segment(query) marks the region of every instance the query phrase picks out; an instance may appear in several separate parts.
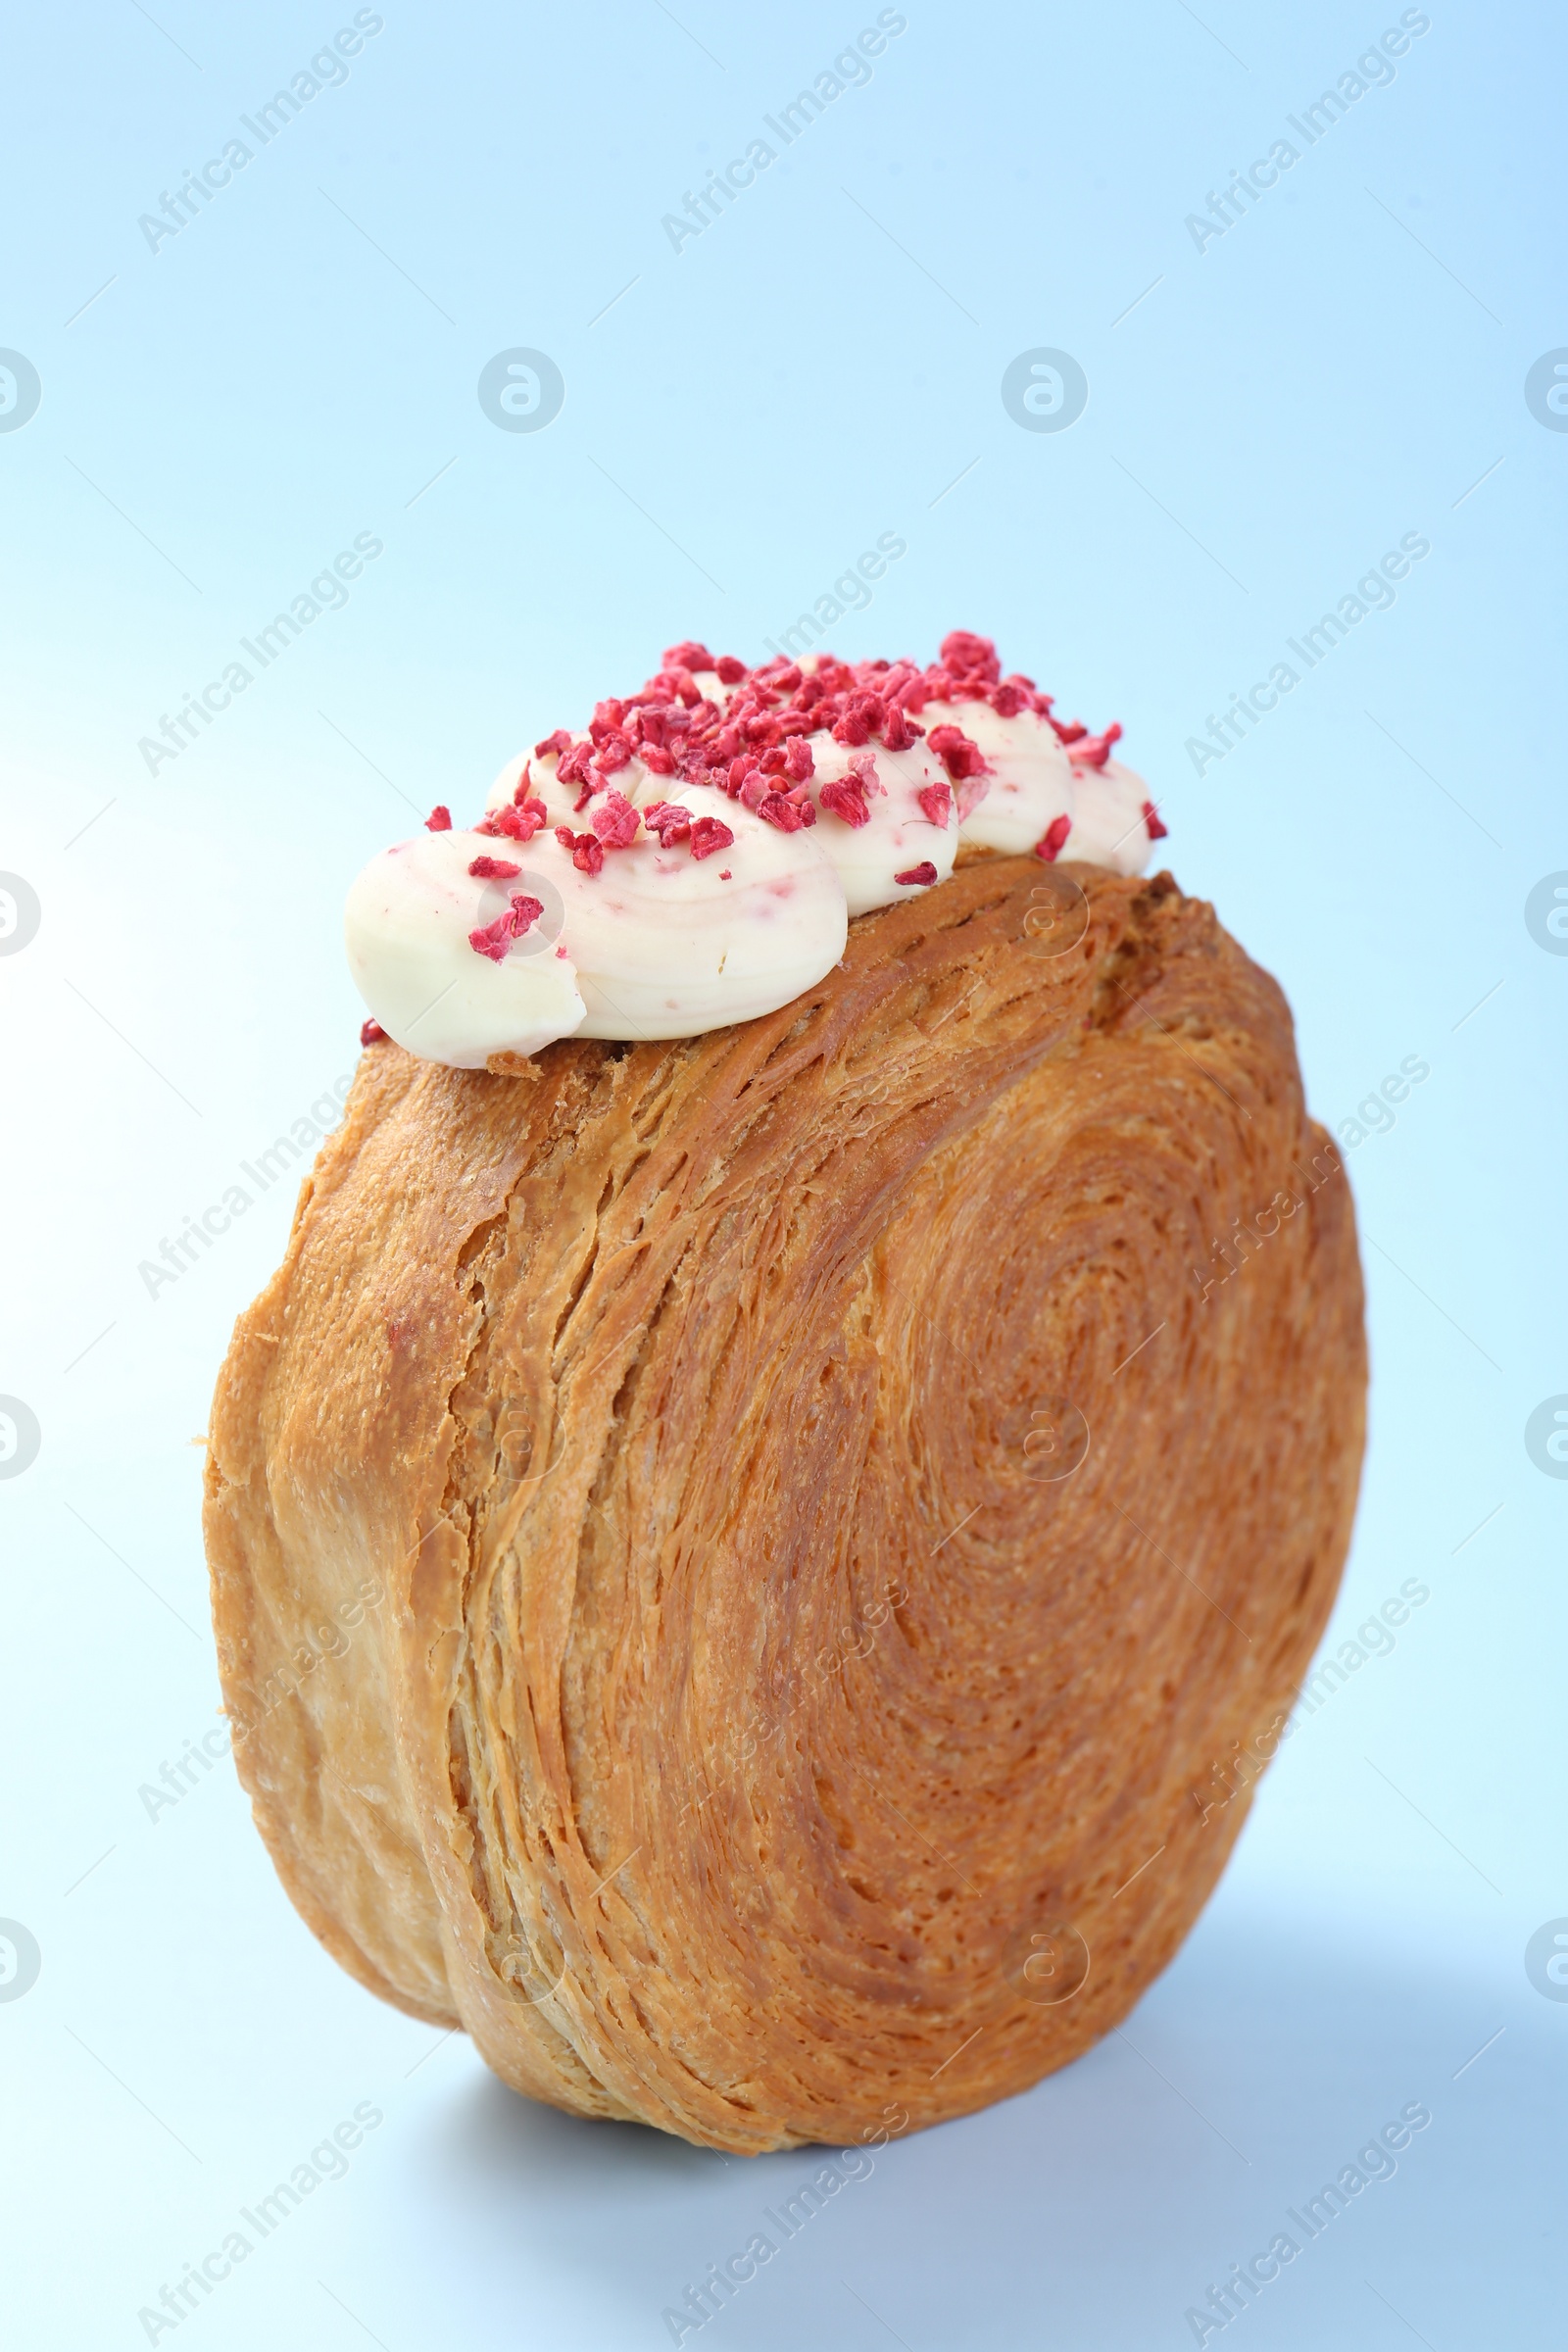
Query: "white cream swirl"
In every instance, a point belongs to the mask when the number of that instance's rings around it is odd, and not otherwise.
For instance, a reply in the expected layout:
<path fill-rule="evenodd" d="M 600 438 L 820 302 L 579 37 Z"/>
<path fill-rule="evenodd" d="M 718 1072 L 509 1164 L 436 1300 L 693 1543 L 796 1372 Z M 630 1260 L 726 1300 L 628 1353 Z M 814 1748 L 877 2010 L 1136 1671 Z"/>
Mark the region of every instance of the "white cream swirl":
<path fill-rule="evenodd" d="M 792 750 L 786 773 L 746 772 L 735 794 L 657 773 L 635 753 L 608 776 L 598 757 L 591 790 L 558 775 L 564 750 L 522 754 L 505 763 L 488 792 L 484 831 L 427 830 L 374 858 L 350 889 L 345 917 L 350 969 L 376 1025 L 414 1054 L 457 1067 L 483 1067 L 495 1054 L 530 1055 L 567 1035 L 617 1041 L 690 1036 L 775 1011 L 820 980 L 843 956 L 849 919 L 942 884 L 960 845 L 1098 863 L 1129 876 L 1145 870 L 1152 843 L 1145 782 L 1095 743 L 1091 759 L 1074 759 L 1048 719 L 1028 708 L 1005 717 L 980 698 L 928 702 L 908 716 L 923 731 L 895 751 L 879 739 L 846 747 L 825 727 L 805 738 L 812 773 Z M 929 738 L 941 726 L 955 726 L 977 747 L 986 770 L 955 784 Z M 695 681 L 721 713 L 735 694 L 707 669 Z M 595 752 L 592 736 L 572 736 L 568 777 Z"/>
<path fill-rule="evenodd" d="M 666 806 L 690 810 L 690 822 L 640 832 L 628 847 L 604 847 L 598 871 L 584 869 L 548 826 L 525 843 L 473 831 L 425 832 L 374 858 L 351 887 L 346 911 L 347 953 L 357 987 L 377 1023 L 406 1050 L 455 1067 L 483 1067 L 494 1053 L 533 1054 L 562 1036 L 639 1041 L 695 1035 L 777 1009 L 820 979 L 842 956 L 848 932 L 845 897 L 828 859 L 809 838 L 787 835 L 709 791 L 675 791 Z M 706 821 L 730 838 L 719 842 L 697 831 Z"/>
<path fill-rule="evenodd" d="M 840 879 L 851 916 L 913 896 L 951 876 L 959 838 L 954 795 L 945 770 L 919 738 L 909 749 L 894 753 L 878 742 L 858 752 L 842 746 L 825 730 L 807 738 L 815 766 L 808 785 L 819 815 L 815 833 Z"/>
<path fill-rule="evenodd" d="M 1146 814 L 1150 795 L 1143 778 L 1111 758 L 1100 765 L 1074 759 L 1048 718 L 1025 707 L 1010 717 L 999 714 L 988 702 L 976 699 L 948 703 L 927 701 L 917 717 L 928 730 L 952 723 L 976 744 L 990 770 L 984 794 L 959 822 L 959 841 L 1009 856 L 1036 851 L 1050 858 L 1098 863 L 1129 876 L 1145 871 L 1152 845 Z"/>

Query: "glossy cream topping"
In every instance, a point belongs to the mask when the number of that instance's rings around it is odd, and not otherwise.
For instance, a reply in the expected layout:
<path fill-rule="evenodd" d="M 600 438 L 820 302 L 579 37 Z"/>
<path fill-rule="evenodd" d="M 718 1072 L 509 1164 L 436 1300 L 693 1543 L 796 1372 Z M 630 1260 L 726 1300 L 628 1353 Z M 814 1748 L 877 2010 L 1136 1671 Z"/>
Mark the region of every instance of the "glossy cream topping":
<path fill-rule="evenodd" d="M 1127 874 L 1142 872 L 1160 826 L 1141 778 L 1109 756 L 1114 738 L 1058 726 L 1030 680 L 1001 680 L 989 642 L 955 632 L 936 665 L 773 662 L 758 672 L 695 647 L 674 648 L 641 696 L 599 705 L 589 730 L 545 737 L 499 771 L 477 829 L 453 829 L 443 808 L 420 834 L 378 855 L 353 884 L 345 912 L 350 970 L 371 1014 L 366 1042 L 384 1032 L 415 1054 L 457 1067 L 482 1067 L 497 1054 L 531 1055 L 563 1036 L 631 1041 L 692 1036 L 775 1010 L 817 983 L 843 956 L 849 918 L 942 884 L 960 845 L 1101 863 Z"/>

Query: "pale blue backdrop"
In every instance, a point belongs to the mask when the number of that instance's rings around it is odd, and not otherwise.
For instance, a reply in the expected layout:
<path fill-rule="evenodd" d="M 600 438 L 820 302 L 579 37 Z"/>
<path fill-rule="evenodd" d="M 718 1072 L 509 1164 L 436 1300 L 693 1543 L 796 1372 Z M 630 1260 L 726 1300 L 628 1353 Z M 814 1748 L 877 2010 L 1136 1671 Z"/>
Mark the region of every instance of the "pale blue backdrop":
<path fill-rule="evenodd" d="M 754 660 L 884 534 L 907 548 L 832 633 L 842 652 L 928 655 L 949 626 L 979 628 L 1094 725 L 1118 716 L 1170 822 L 1169 861 L 1289 989 L 1313 1106 L 1345 1134 L 1365 1242 L 1375 1385 L 1362 1514 L 1331 1647 L 1411 1580 L 1430 1595 L 1290 1740 L 1209 1915 L 1119 2037 L 1022 2100 L 890 2149 L 704 2333 L 737 2347 L 1172 2347 L 1197 2339 L 1186 2313 L 1408 2103 L 1433 2122 L 1235 2326 L 1263 2347 L 1532 2344 L 1561 2316 L 1563 1986 L 1526 1945 L 1568 1912 L 1561 1813 L 1564 1477 L 1545 1442 L 1568 1385 L 1561 1220 L 1564 818 L 1560 661 L 1568 314 L 1559 272 L 1563 20 L 1547 8 L 1152 0 L 1102 9 L 799 6 L 246 8 L 110 0 L 8 21 L 0 416 L 6 727 L 0 938 L 9 1252 L 0 1380 L 19 1448 L 2 1462 L 0 1976 L 6 2321 L 17 2343 L 431 2348 L 464 2342 L 617 2352 L 670 2341 L 660 2314 L 795 2182 L 800 2159 L 747 2165 L 527 2107 L 489 2082 L 470 2051 L 380 2007 L 334 1969 L 281 1896 L 226 1762 L 191 1762 L 218 1705 L 196 1516 L 206 1402 L 232 1318 L 276 1263 L 295 1188 L 279 1179 L 172 1285 L 137 1271 L 351 1069 L 359 1018 L 337 932 L 347 878 L 437 799 L 472 808 L 501 760 L 692 633 Z M 137 2317 L 359 2105 L 382 2116 L 318 2192 L 173 2329 Z M 1281 662 L 1301 679 L 1223 759 L 1189 745 Z M 1088 401 L 1054 413 L 1037 352 L 1067 354 Z M 1355 586 L 1404 538 L 1427 544 L 1389 598 Z M 1347 634 L 1308 670 L 1287 644 L 1343 608 Z M 240 649 L 284 610 L 300 627 L 265 668 Z M 212 685 L 177 756 L 141 749 Z M 706 226 L 665 226 L 739 158 Z M 1388 1113 L 1356 1110 L 1413 1062 L 1429 1071 Z M 1003 402 L 1011 365 L 1045 394 Z"/>

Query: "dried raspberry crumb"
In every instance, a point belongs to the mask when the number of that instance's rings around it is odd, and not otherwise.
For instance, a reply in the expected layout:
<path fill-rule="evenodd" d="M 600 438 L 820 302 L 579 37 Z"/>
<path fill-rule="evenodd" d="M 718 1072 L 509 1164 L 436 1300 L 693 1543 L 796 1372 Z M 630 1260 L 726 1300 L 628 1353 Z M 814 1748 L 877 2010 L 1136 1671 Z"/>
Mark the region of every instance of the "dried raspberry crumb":
<path fill-rule="evenodd" d="M 994 684 L 1000 676 L 1000 665 L 994 642 L 967 631 L 954 631 L 944 638 L 939 649 L 940 662 L 956 678 L 982 684 Z"/>
<path fill-rule="evenodd" d="M 704 816 L 694 823 L 691 834 L 691 855 L 694 859 L 701 860 L 717 851 L 721 851 L 733 845 L 735 837 L 731 829 L 719 819 Z"/>
<path fill-rule="evenodd" d="M 809 745 L 804 735 L 794 735 L 783 746 L 783 772 L 793 782 L 803 782 L 810 778 L 814 771 L 814 759 Z"/>
<path fill-rule="evenodd" d="M 602 870 L 605 857 L 604 846 L 592 831 L 574 835 L 569 827 L 560 826 L 555 829 L 558 842 L 570 853 L 574 867 L 581 872 L 595 876 Z"/>
<path fill-rule="evenodd" d="M 467 870 L 471 877 L 485 879 L 507 879 L 516 876 L 521 869 L 516 863 L 495 858 L 488 855 L 481 855 L 471 861 Z"/>
<path fill-rule="evenodd" d="M 572 740 L 570 733 L 564 729 L 559 729 L 534 746 L 534 757 L 542 758 L 553 755 L 561 755 L 569 750 Z"/>
<path fill-rule="evenodd" d="M 386 1039 L 387 1033 L 375 1018 L 368 1018 L 363 1023 L 360 1034 L 360 1043 L 364 1049 Z"/>
<path fill-rule="evenodd" d="M 512 836 L 525 843 L 548 824 L 549 812 L 545 803 L 535 798 L 529 798 L 518 803 L 514 809 L 515 827 L 510 826 L 506 829 Z"/>
<path fill-rule="evenodd" d="M 756 812 L 764 821 L 786 833 L 794 833 L 814 821 L 814 811 L 808 802 L 800 803 L 776 791 L 765 793 L 758 805 Z"/>
<path fill-rule="evenodd" d="M 718 878 L 726 881 L 733 878 L 732 869 L 721 869 Z"/>
<path fill-rule="evenodd" d="M 642 821 L 639 812 L 618 790 L 612 789 L 604 807 L 594 811 L 590 820 L 594 833 L 606 848 L 627 848 L 634 842 Z"/>
<path fill-rule="evenodd" d="M 583 783 L 589 779 L 590 763 L 594 755 L 594 746 L 590 740 L 569 746 L 561 756 L 557 771 L 559 780 L 564 783 Z"/>
<path fill-rule="evenodd" d="M 1119 722 L 1112 722 L 1102 735 L 1082 737 L 1073 742 L 1070 755 L 1077 763 L 1102 769 L 1108 760 L 1112 746 L 1122 737 L 1123 729 Z"/>
<path fill-rule="evenodd" d="M 437 805 L 431 811 L 425 820 L 425 828 L 433 832 L 447 831 L 452 829 L 452 820 L 449 808 L 444 805 Z"/>
<path fill-rule="evenodd" d="M 1142 810 L 1151 842 L 1168 837 L 1168 828 L 1159 816 L 1154 804 L 1146 800 L 1142 805 Z"/>
<path fill-rule="evenodd" d="M 513 894 L 507 910 L 490 924 L 469 933 L 469 945 L 475 952 L 498 963 L 505 959 L 514 939 L 522 936 L 543 913 L 542 903 L 527 894 Z"/>
<path fill-rule="evenodd" d="M 679 804 L 658 803 L 650 806 L 642 811 L 643 821 L 658 836 L 662 849 L 690 838 L 693 824 L 691 812 Z"/>
<path fill-rule="evenodd" d="M 938 878 L 936 866 L 931 860 L 924 860 L 918 864 L 896 874 L 894 878 L 898 885 L 912 887 L 928 887 L 934 885 Z"/>
<path fill-rule="evenodd" d="M 1072 820 L 1067 814 L 1060 814 L 1053 820 L 1042 839 L 1036 846 L 1036 854 L 1047 861 L 1055 861 L 1070 833 Z"/>
<path fill-rule="evenodd" d="M 946 724 L 933 728 L 928 738 L 930 748 L 940 758 L 954 781 L 957 782 L 986 772 L 986 763 L 978 746 L 955 725 Z"/>
<path fill-rule="evenodd" d="M 661 660 L 665 669 L 711 670 L 715 665 L 713 658 L 705 645 L 697 641 L 687 641 L 665 650 Z"/>
<path fill-rule="evenodd" d="M 740 683 L 748 674 L 746 665 L 735 657 L 720 657 L 713 666 L 721 683 L 732 685 Z"/>
<path fill-rule="evenodd" d="M 952 808 L 952 789 L 946 782 L 938 782 L 922 789 L 918 795 L 919 805 L 928 822 L 945 830 L 949 824 Z"/>
<path fill-rule="evenodd" d="M 895 703 L 888 709 L 882 731 L 884 743 L 891 752 L 903 751 L 910 748 L 917 738 L 915 732 L 910 726 L 902 705 Z"/>
<path fill-rule="evenodd" d="M 470 931 L 468 936 L 470 948 L 475 952 L 499 963 L 504 960 L 510 949 L 512 938 L 511 918 L 509 912 L 497 918 L 492 924 Z"/>
<path fill-rule="evenodd" d="M 862 785 L 858 779 L 850 776 L 831 780 L 819 789 L 820 806 L 854 828 L 858 829 L 869 821 L 869 809 Z"/>

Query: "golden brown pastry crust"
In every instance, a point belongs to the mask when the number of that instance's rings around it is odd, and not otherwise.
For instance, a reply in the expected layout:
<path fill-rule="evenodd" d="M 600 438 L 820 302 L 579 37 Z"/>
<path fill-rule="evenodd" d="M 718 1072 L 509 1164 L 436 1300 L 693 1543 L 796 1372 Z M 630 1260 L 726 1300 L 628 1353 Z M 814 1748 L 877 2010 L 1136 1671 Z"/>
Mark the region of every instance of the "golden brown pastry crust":
<path fill-rule="evenodd" d="M 1329 1611 L 1349 1534 L 1364 1429 L 1361 1292 L 1349 1193 L 1328 1139 L 1307 1121 L 1282 993 L 1175 883 L 989 858 L 928 894 L 855 921 L 843 965 L 777 1015 L 670 1045 L 556 1044 L 524 1083 L 372 1049 L 301 1200 L 284 1266 L 238 1326 L 214 1405 L 207 1518 L 220 1655 L 240 1772 L 287 1891 L 328 1949 L 370 1988 L 422 2018 L 465 2025 L 495 2071 L 529 2095 L 746 2152 L 958 2115 L 1027 2085 L 1109 2030 L 1177 1948 L 1225 1860 L 1248 1801 L 1216 1802 L 1226 1762 L 1285 1711 Z"/>

